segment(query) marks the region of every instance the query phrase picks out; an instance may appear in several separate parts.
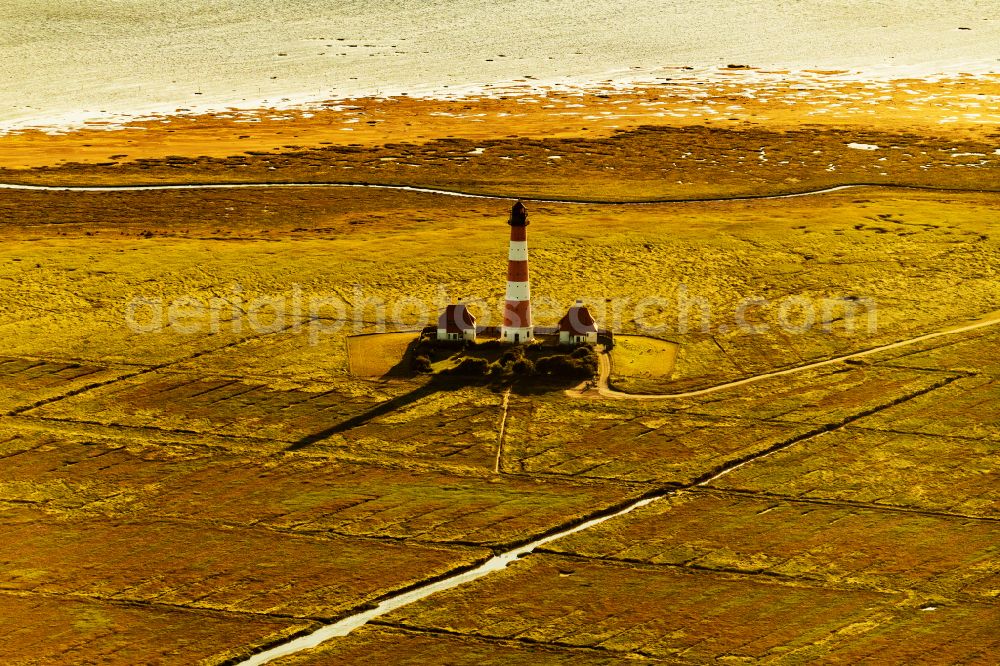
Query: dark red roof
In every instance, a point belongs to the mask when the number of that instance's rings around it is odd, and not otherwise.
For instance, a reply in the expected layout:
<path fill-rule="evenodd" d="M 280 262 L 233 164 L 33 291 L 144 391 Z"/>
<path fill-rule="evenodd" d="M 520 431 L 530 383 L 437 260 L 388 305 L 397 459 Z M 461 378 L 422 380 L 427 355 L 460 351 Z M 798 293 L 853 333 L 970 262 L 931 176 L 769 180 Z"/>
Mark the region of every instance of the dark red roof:
<path fill-rule="evenodd" d="M 571 307 L 566 315 L 560 319 L 558 327 L 560 331 L 567 331 L 574 335 L 585 335 L 589 333 L 597 332 L 597 326 L 594 319 L 585 306 L 578 304 Z"/>
<path fill-rule="evenodd" d="M 475 318 L 468 309 L 465 304 L 460 303 L 456 304 L 448 305 L 439 317 L 438 324 L 439 329 L 446 329 L 446 333 L 461 333 L 469 329 L 475 329 Z"/>

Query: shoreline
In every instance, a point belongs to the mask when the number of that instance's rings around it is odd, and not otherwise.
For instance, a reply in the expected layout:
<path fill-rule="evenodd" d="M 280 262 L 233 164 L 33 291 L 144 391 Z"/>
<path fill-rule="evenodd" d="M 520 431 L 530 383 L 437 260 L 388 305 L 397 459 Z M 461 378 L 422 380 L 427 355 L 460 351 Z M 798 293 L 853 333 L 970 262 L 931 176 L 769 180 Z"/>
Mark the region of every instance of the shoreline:
<path fill-rule="evenodd" d="M 199 114 L 184 106 L 173 115 L 120 123 L 94 122 L 57 132 L 27 129 L 0 135 L 0 170 L 16 171 L 71 166 L 113 167 L 153 160 L 200 157 L 220 159 L 236 156 L 283 155 L 295 156 L 305 151 L 349 151 L 396 146 L 425 146 L 434 142 L 469 141 L 469 159 L 480 157 L 498 143 L 515 137 L 528 141 L 612 139 L 622 133 L 655 127 L 679 130 L 722 130 L 737 133 L 758 129 L 774 132 L 844 129 L 851 131 L 858 146 L 893 140 L 890 135 L 909 145 L 915 135 L 952 138 L 955 143 L 975 142 L 969 150 L 992 162 L 1000 145 L 996 135 L 1000 120 L 1000 74 L 967 75 L 929 79 L 856 80 L 841 74 L 812 73 L 800 78 L 738 68 L 717 70 L 715 77 L 707 81 L 684 69 L 654 85 L 578 89 L 566 92 L 529 86 L 491 91 L 490 95 L 449 99 L 409 96 L 331 100 L 304 108 L 236 110 Z M 405 167 L 405 151 L 377 157 L 387 166 L 392 162 Z M 764 153 L 749 156 L 756 161 L 768 162 Z M 517 152 L 502 160 L 518 159 Z"/>
<path fill-rule="evenodd" d="M 227 97 L 194 101 L 187 99 L 149 104 L 137 104 L 132 110 L 107 112 L 61 111 L 28 119 L 18 118 L 0 119 L 0 141 L 9 136 L 33 132 L 61 135 L 89 129 L 119 130 L 146 123 L 163 122 L 171 119 L 229 115 L 250 118 L 267 113 L 307 113 L 350 104 L 359 100 L 390 100 L 402 98 L 432 102 L 472 102 L 501 99 L 511 96 L 583 96 L 634 91 L 671 82 L 675 85 L 717 85 L 737 81 L 752 86 L 788 84 L 821 90 L 834 86 L 871 84 L 884 85 L 907 81 L 935 84 L 959 81 L 996 82 L 1000 87 L 1000 64 L 981 60 L 917 65 L 883 65 L 853 68 L 824 68 L 818 67 L 780 68 L 738 63 L 699 66 L 675 65 L 640 71 L 635 68 L 612 70 L 598 76 L 566 76 L 537 79 L 533 77 L 448 86 L 399 86 L 382 88 L 377 95 L 366 87 L 338 93 L 290 93 L 280 99 Z"/>

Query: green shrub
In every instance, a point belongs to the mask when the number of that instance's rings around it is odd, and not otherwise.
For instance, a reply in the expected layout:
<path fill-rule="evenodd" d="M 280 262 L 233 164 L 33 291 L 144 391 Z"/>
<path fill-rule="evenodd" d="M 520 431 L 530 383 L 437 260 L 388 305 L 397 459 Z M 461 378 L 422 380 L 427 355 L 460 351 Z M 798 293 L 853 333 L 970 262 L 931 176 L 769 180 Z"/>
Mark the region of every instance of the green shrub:
<path fill-rule="evenodd" d="M 585 379 L 593 377 L 597 368 L 596 359 L 576 359 L 569 355 L 555 355 L 541 358 L 534 366 L 539 374 L 568 379 Z"/>
<path fill-rule="evenodd" d="M 422 373 L 428 373 L 432 371 L 431 360 L 427 355 L 418 355 L 413 358 L 412 363 L 412 368 L 415 372 Z"/>
<path fill-rule="evenodd" d="M 524 349 L 520 346 L 515 347 L 509 347 L 501 356 L 499 360 L 500 364 L 504 366 L 512 365 L 514 363 L 519 360 L 524 359 Z"/>
<path fill-rule="evenodd" d="M 535 373 L 535 364 L 529 359 L 521 357 L 511 363 L 510 367 L 512 374 L 522 377 L 530 376 Z"/>
<path fill-rule="evenodd" d="M 465 357 L 459 364 L 448 371 L 449 374 L 465 375 L 470 376 L 482 376 L 487 374 L 490 368 L 490 364 L 486 359 L 474 357 Z"/>

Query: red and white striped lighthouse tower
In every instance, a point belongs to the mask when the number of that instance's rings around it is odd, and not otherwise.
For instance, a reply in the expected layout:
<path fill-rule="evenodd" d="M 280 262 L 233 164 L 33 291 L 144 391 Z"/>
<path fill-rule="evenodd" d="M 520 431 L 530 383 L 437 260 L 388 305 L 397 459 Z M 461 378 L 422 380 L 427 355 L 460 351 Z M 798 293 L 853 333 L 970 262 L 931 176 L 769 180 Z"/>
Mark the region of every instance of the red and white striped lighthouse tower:
<path fill-rule="evenodd" d="M 508 224 L 511 228 L 507 282 L 501 341 L 516 343 L 530 341 L 534 336 L 531 320 L 527 241 L 526 243 L 527 212 L 523 204 L 519 201 L 513 206 Z"/>

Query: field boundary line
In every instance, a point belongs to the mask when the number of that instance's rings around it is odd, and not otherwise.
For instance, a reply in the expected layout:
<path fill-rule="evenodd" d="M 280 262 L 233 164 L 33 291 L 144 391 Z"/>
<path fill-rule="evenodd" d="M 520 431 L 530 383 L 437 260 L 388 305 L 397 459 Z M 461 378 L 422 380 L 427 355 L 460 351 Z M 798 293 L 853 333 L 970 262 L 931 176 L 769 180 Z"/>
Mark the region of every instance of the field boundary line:
<path fill-rule="evenodd" d="M 764 490 L 755 490 L 723 487 L 704 484 L 688 489 L 692 493 L 722 495 L 779 502 L 811 504 L 848 509 L 858 509 L 876 512 L 888 512 L 912 514 L 927 517 L 965 521 L 1000 522 L 998 517 L 954 513 L 945 511 L 897 505 L 879 504 L 842 499 L 819 497 L 803 497 L 776 493 Z"/>
<path fill-rule="evenodd" d="M 494 473 L 500 474 L 501 460 L 506 431 L 506 424 L 508 412 L 509 398 L 511 390 L 509 387 L 504 392 L 502 404 L 502 414 L 499 429 L 497 452 L 494 469 Z"/>

